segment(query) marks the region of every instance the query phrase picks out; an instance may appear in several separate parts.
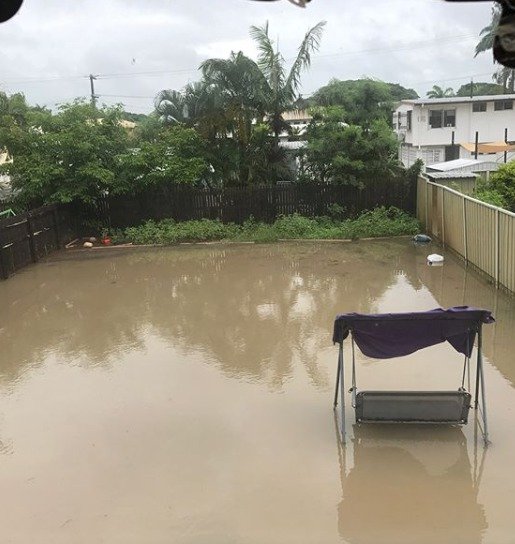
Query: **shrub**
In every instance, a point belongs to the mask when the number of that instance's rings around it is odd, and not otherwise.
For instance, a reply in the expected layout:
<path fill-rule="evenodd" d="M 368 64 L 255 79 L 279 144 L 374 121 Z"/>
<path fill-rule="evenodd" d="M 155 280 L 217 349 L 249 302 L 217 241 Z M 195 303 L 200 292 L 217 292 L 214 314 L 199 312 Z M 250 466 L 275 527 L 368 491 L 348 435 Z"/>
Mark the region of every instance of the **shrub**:
<path fill-rule="evenodd" d="M 414 234 L 421 229 L 417 220 L 399 209 L 382 207 L 363 213 L 355 220 L 336 221 L 328 217 L 316 218 L 309 218 L 296 214 L 280 217 L 272 225 L 258 222 L 252 217 L 241 226 L 233 224 L 224 224 L 217 220 L 195 220 L 177 223 L 169 219 L 158 222 L 148 221 L 142 225 L 115 231 L 112 235 L 113 243 L 131 242 L 135 244 L 173 244 L 183 242 L 196 242 L 220 240 L 251 241 L 262 243 L 274 242 L 280 239 L 352 239 L 364 237 L 391 236 Z"/>

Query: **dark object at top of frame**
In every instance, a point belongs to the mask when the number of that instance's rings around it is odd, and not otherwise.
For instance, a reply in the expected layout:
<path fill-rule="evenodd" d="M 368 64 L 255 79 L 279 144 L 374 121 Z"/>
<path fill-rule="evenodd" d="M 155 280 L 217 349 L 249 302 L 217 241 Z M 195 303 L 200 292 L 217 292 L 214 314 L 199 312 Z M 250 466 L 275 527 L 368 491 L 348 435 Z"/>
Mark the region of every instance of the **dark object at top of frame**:
<path fill-rule="evenodd" d="M 5 22 L 12 18 L 16 14 L 20 8 L 24 0 L 0 0 L 0 23 Z"/>

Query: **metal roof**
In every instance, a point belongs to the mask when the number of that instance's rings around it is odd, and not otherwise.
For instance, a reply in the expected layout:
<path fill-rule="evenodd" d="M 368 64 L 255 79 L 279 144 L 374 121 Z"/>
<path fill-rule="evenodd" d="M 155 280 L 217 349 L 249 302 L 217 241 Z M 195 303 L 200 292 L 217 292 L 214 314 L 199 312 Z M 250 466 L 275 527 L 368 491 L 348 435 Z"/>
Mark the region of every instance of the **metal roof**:
<path fill-rule="evenodd" d="M 485 161 L 483 161 L 472 159 L 457 159 L 454 160 L 428 165 L 428 169 L 440 171 L 449 171 L 463 168 L 476 166 L 481 164 Z"/>
<path fill-rule="evenodd" d="M 515 100 L 515 94 L 505 94 L 503 95 L 492 95 L 468 97 L 461 97 L 429 98 L 423 98 L 406 100 L 402 100 L 401 103 L 406 104 L 423 105 L 455 103 L 464 103 L 479 102 L 503 100 Z"/>

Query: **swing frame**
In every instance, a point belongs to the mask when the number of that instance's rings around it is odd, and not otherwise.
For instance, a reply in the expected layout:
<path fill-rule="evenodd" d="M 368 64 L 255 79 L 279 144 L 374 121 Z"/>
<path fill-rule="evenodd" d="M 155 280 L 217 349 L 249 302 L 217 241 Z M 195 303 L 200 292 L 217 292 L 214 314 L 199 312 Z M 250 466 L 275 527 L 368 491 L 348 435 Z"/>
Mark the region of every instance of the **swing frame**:
<path fill-rule="evenodd" d="M 345 373 L 343 341 L 347 335 L 351 334 L 352 358 L 352 385 L 349 391 L 352 396 L 351 404 L 356 414 L 356 423 L 403 423 L 461 425 L 468 423 L 468 412 L 472 405 L 472 395 L 464 388 L 465 376 L 467 371 L 470 379 L 470 363 L 473 347 L 469 345 L 469 336 L 467 336 L 467 345 L 464 352 L 465 356 L 461 387 L 456 391 L 363 391 L 358 393 L 356 385 L 355 356 L 355 329 L 352 318 L 360 318 L 362 324 L 368 317 L 378 323 L 396 318 L 397 323 L 403 320 L 404 314 L 391 314 L 366 316 L 357 314 L 345 314 L 337 317 L 333 339 L 339 345 L 338 362 L 333 408 L 336 412 L 339 394 L 341 398 L 341 439 L 344 444 L 346 439 Z M 495 321 L 489 312 L 484 311 L 486 316 L 476 320 L 471 328 L 465 330 L 464 334 L 473 333 L 472 339 L 477 334 L 475 389 L 473 406 L 485 446 L 489 443 L 484 372 L 482 350 L 483 345 L 482 324 Z M 337 333 L 337 321 L 349 316 L 346 331 Z M 446 310 L 437 309 L 432 312 L 455 312 L 475 310 L 463 307 Z M 410 353 L 446 340 L 438 339 L 407 352 Z M 417 317 L 416 312 L 405 319 Z M 440 313 L 434 319 L 444 319 Z M 390 358 L 389 354 L 381 358 Z M 395 343 L 395 336 L 390 339 Z M 448 313 L 445 319 L 449 319 Z"/>

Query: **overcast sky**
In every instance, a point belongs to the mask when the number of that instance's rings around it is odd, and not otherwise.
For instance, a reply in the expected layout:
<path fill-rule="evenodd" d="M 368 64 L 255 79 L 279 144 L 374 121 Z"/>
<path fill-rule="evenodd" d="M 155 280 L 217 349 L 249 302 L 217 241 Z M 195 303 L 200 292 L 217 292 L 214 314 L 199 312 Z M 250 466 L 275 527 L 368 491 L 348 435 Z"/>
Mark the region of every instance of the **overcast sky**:
<path fill-rule="evenodd" d="M 0 24 L 0 89 L 9 93 L 23 91 L 30 102 L 50 106 L 90 94 L 88 74 L 100 74 L 95 86 L 101 102 L 109 104 L 123 102 L 128 111 L 148 113 L 152 108 L 152 98 L 162 89 L 177 89 L 199 78 L 198 66 L 206 57 L 227 57 L 233 49 L 255 57 L 255 50 L 248 31 L 250 25 L 260 25 L 269 20 L 272 36 L 279 38 L 279 46 L 287 60 L 293 56 L 306 30 L 321 20 L 328 21 L 321 47 L 304 79 L 303 93 L 309 94 L 333 78 L 352 79 L 366 76 L 414 87 L 422 97 L 435 84 L 457 88 L 474 76 L 475 80 L 491 81 L 493 66 L 491 53 L 485 53 L 474 60 L 474 48 L 480 30 L 489 22 L 492 4 L 488 2 L 447 3 L 442 0 L 313 0 L 306 9 L 300 9 L 284 0 L 273 2 L 256 2 L 248 0 L 26 0 L 20 11 L 10 22 Z"/>

